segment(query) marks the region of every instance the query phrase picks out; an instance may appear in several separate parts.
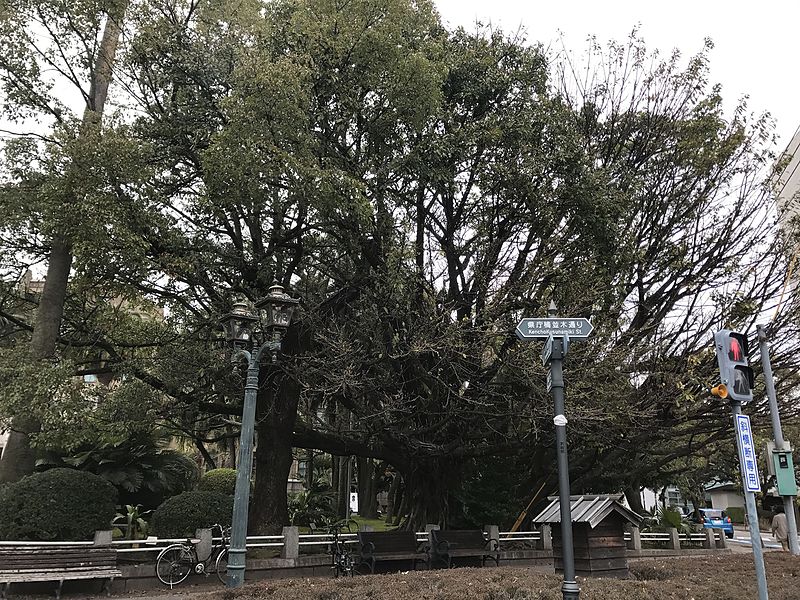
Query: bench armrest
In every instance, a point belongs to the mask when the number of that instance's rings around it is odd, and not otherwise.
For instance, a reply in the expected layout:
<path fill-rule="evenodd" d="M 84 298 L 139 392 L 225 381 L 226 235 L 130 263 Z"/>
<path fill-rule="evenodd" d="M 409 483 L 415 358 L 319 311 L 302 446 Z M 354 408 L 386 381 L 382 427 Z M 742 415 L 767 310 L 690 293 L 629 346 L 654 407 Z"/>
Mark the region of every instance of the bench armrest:
<path fill-rule="evenodd" d="M 444 540 L 442 540 L 437 542 L 435 550 L 436 554 L 448 554 L 450 549 L 456 545 Z"/>
<path fill-rule="evenodd" d="M 367 556 L 373 554 L 375 550 L 375 546 L 373 542 L 366 542 L 361 545 L 361 554 Z"/>
<path fill-rule="evenodd" d="M 488 539 L 484 545 L 486 549 L 492 552 L 500 551 L 499 550 L 499 540 L 495 539 Z"/>

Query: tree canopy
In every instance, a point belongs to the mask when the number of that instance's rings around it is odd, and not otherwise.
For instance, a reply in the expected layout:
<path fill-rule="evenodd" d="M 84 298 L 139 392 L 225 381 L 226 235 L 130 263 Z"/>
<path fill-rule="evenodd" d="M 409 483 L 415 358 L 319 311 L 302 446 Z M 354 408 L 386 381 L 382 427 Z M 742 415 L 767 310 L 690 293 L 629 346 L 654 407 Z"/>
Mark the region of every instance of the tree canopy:
<path fill-rule="evenodd" d="M 724 324 L 746 330 L 773 305 L 782 285 L 785 260 L 767 182 L 772 161 L 769 118 L 751 116 L 743 103 L 726 115 L 719 87 L 708 83 L 707 47 L 691 58 L 653 53 L 638 38 L 591 48 L 584 63 L 496 30 L 447 30 L 427 0 L 291 0 L 226 2 L 157 0 L 129 5 L 112 90 L 120 99 L 100 128 L 72 139 L 7 144 L 1 207 L 4 254 L 46 257 L 53 233 L 30 207 L 53 186 L 78 185 L 87 199 L 73 233 L 75 258 L 60 336 L 60 375 L 103 371 L 119 381 L 92 406 L 79 406 L 62 392 L 34 408 L 45 426 L 39 441 L 82 446 L 92 434 L 52 415 L 77 415 L 94 425 L 110 414 L 105 431 L 157 422 L 193 439 L 199 447 L 231 435 L 231 421 L 241 410 L 241 375 L 227 366 L 215 341 L 215 322 L 238 298 L 258 299 L 276 279 L 303 299 L 302 311 L 286 336 L 281 366 L 263 368 L 258 411 L 254 523 L 268 532 L 287 522 L 285 487 L 293 446 L 380 460 L 394 466 L 406 483 L 409 528 L 456 518 L 468 501 L 459 486 L 498 477 L 498 459 L 523 465 L 509 474 L 523 497 L 536 480 L 554 481 L 552 411 L 536 344 L 521 344 L 512 333 L 520 317 L 543 315 L 551 299 L 565 316 L 591 318 L 596 331 L 587 342 L 572 344 L 567 364 L 569 430 L 575 489 L 629 492 L 671 481 L 730 436 L 725 408 L 706 393 L 716 374 L 710 334 Z M 21 360 L 11 340 L 2 356 L 6 386 L 44 385 L 35 365 L 24 372 L 11 367 Z M 16 333 L 33 329 L 21 302 L 37 302 L 7 288 L 0 310 Z M 773 360 L 788 389 L 797 359 L 780 344 Z M 25 392 L 0 397 L 0 415 L 25 410 Z M 142 307 L 164 306 L 165 319 L 138 319 L 121 305 Z M 791 310 L 782 310 L 776 323 L 790 340 L 797 325 Z M 52 169 L 65 161 L 80 168 Z"/>

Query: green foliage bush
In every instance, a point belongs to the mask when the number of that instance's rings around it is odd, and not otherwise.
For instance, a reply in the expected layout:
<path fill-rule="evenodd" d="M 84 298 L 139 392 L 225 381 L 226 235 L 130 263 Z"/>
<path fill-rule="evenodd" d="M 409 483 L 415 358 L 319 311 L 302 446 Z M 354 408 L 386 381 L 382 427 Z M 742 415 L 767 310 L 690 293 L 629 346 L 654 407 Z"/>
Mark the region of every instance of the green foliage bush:
<path fill-rule="evenodd" d="M 92 539 L 96 530 L 110 529 L 115 513 L 117 491 L 111 483 L 94 474 L 65 468 L 59 468 L 34 474 L 0 488 L 0 540 L 48 540 L 71 541 Z"/>
<path fill-rule="evenodd" d="M 151 524 L 153 533 L 162 538 L 173 538 L 193 535 L 196 529 L 207 527 L 217 524 L 228 527 L 231 523 L 233 504 L 233 497 L 216 492 L 201 491 L 183 492 L 170 498 L 158 507 L 154 513 Z"/>
<path fill-rule="evenodd" d="M 725 509 L 725 513 L 730 517 L 732 522 L 735 523 L 740 524 L 745 522 L 745 509 L 742 507 L 729 507 Z"/>
<path fill-rule="evenodd" d="M 332 492 L 303 491 L 289 494 L 288 507 L 289 517 L 291 525 L 308 526 L 314 524 L 319 527 L 333 522 L 337 520 L 336 510 L 334 504 L 334 497 Z"/>
<path fill-rule="evenodd" d="M 199 491 L 217 492 L 226 495 L 234 495 L 236 479 L 236 470 L 229 468 L 218 468 L 207 472 L 201 477 L 198 486 Z"/>

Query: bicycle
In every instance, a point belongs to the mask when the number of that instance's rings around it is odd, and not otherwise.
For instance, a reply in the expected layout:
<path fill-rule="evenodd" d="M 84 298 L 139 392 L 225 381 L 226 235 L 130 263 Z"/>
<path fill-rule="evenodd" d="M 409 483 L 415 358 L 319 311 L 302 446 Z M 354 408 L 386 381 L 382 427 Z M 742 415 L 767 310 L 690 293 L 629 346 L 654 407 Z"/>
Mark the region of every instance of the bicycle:
<path fill-rule="evenodd" d="M 331 561 L 331 569 L 333 570 L 335 579 L 341 576 L 353 576 L 355 573 L 355 568 L 353 556 L 347 547 L 346 541 L 340 537 L 341 531 L 346 528 L 349 534 L 351 531 L 348 520 L 330 525 L 328 532 L 332 535 L 330 547 Z"/>
<path fill-rule="evenodd" d="M 205 560 L 201 561 L 198 556 L 195 543 L 189 538 L 184 542 L 174 543 L 164 548 L 159 554 L 156 561 L 156 575 L 161 582 L 171 588 L 181 583 L 193 572 L 199 575 L 209 575 L 209 568 L 213 564 L 217 576 L 224 585 L 227 581 L 227 563 L 230 534 L 230 529 L 217 524 L 211 527 L 212 533 L 216 530 L 220 532 L 220 541 L 212 546 L 211 552 Z"/>

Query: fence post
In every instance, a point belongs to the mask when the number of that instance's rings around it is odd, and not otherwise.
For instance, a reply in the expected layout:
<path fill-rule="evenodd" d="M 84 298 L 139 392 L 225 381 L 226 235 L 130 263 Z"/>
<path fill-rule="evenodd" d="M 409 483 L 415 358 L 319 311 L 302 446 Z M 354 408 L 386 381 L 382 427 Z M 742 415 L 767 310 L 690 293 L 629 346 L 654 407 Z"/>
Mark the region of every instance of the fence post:
<path fill-rule="evenodd" d="M 668 546 L 671 549 L 678 551 L 680 550 L 680 541 L 679 534 L 677 529 L 673 527 L 668 527 L 667 531 L 669 535 Z"/>
<path fill-rule="evenodd" d="M 495 547 L 499 548 L 500 539 L 499 534 L 499 526 L 495 525 L 485 525 L 483 529 L 486 534 L 489 541 L 495 540 L 495 544 L 490 544 L 489 547 Z"/>
<path fill-rule="evenodd" d="M 288 559 L 297 559 L 299 556 L 299 529 L 295 526 L 282 527 L 283 543 L 281 551 L 281 558 Z"/>
<path fill-rule="evenodd" d="M 550 524 L 542 524 L 540 527 L 540 538 L 537 545 L 539 550 L 552 551 L 553 547 L 552 542 L 552 530 Z"/>
<path fill-rule="evenodd" d="M 99 530 L 95 531 L 93 545 L 98 546 L 110 546 L 112 543 L 112 530 Z"/>
<path fill-rule="evenodd" d="M 213 544 L 212 537 L 212 530 L 208 528 L 201 528 L 196 529 L 195 536 L 199 541 L 196 547 L 197 554 L 200 561 L 205 561 L 210 556 Z"/>
<path fill-rule="evenodd" d="M 715 539 L 714 530 L 709 528 L 704 528 L 703 531 L 705 535 L 703 542 L 703 549 L 711 549 L 715 548 L 716 544 L 715 543 Z"/>
<path fill-rule="evenodd" d="M 627 548 L 631 550 L 638 551 L 642 551 L 641 535 L 640 528 L 636 526 L 628 525 L 628 531 L 630 534 L 630 538 L 627 543 Z"/>
<path fill-rule="evenodd" d="M 425 524 L 425 532 L 427 533 L 428 545 L 429 548 L 433 548 L 433 537 L 432 530 L 439 530 L 440 526 L 437 524 Z"/>
<path fill-rule="evenodd" d="M 727 548 L 727 539 L 724 530 L 720 529 L 712 530 L 716 532 L 716 547 L 719 549 L 723 549 Z"/>

